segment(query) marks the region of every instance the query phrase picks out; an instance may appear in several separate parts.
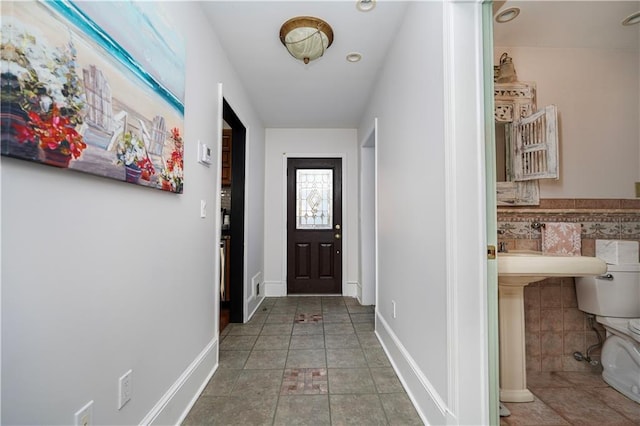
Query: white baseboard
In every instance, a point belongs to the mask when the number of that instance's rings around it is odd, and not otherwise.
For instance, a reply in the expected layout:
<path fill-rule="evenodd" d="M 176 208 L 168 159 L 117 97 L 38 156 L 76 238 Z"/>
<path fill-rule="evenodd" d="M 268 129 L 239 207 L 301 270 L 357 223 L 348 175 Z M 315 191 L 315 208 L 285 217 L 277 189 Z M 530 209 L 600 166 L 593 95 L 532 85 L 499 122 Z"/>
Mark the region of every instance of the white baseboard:
<path fill-rule="evenodd" d="M 218 367 L 218 341 L 215 337 L 201 352 L 184 371 L 144 418 L 141 420 L 140 425 L 157 425 L 180 424 L 189 412 L 204 389 L 210 379 Z"/>
<path fill-rule="evenodd" d="M 362 284 L 358 282 L 357 284 L 356 293 L 356 297 L 358 301 L 361 305 L 363 305 L 362 298 Z"/>
<path fill-rule="evenodd" d="M 255 314 L 262 304 L 262 301 L 263 303 L 265 297 L 263 296 L 262 296 L 258 298 L 258 301 L 253 311 L 249 313 L 247 320 L 248 321 L 252 319 Z"/>
<path fill-rule="evenodd" d="M 287 292 L 286 283 L 281 281 L 264 281 L 265 293 L 265 297 L 282 297 L 287 296 Z"/>
<path fill-rule="evenodd" d="M 427 424 L 446 424 L 452 416 L 446 403 L 418 366 L 413 358 L 395 334 L 383 317 L 376 310 L 376 334 L 382 345 L 392 365 L 423 422 Z"/>
<path fill-rule="evenodd" d="M 287 292 L 286 283 L 281 281 L 264 281 L 265 291 L 265 297 L 282 297 L 287 296 Z M 357 297 L 359 283 L 354 281 L 350 282 L 347 282 L 343 290 L 343 296 L 350 297 Z"/>
<path fill-rule="evenodd" d="M 357 297 L 358 293 L 358 288 L 359 282 L 350 281 L 348 282 L 347 282 L 343 292 L 343 296 L 350 297 Z"/>

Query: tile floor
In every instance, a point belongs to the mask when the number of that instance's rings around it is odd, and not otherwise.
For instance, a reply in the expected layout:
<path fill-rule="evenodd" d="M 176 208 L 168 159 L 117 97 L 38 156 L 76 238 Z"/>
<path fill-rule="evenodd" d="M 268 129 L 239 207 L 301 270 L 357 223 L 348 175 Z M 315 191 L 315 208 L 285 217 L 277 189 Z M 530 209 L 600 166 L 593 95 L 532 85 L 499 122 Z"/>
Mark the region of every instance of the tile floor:
<path fill-rule="evenodd" d="M 374 315 L 372 306 L 362 306 L 352 297 L 306 297 L 267 298 L 248 324 L 230 324 L 221 334 L 219 367 L 182 425 L 368 425 L 423 425 L 374 333 Z"/>
<path fill-rule="evenodd" d="M 507 408 L 511 411 L 511 416 L 501 418 L 501 425 L 592 425 L 596 426 L 611 425 L 640 425 L 640 405 L 623 396 L 604 382 L 599 371 L 595 372 L 528 372 L 527 379 L 528 386 L 534 395 L 535 401 L 528 403 L 506 403 Z"/>

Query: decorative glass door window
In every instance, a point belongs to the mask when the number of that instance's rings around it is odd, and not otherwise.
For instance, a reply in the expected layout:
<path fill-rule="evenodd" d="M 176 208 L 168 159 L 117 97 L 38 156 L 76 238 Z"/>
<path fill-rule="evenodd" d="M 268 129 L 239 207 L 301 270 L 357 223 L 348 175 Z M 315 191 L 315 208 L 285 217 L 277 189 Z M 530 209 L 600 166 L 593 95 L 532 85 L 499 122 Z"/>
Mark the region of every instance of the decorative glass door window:
<path fill-rule="evenodd" d="M 333 225 L 333 169 L 296 169 L 296 229 L 332 229 Z"/>

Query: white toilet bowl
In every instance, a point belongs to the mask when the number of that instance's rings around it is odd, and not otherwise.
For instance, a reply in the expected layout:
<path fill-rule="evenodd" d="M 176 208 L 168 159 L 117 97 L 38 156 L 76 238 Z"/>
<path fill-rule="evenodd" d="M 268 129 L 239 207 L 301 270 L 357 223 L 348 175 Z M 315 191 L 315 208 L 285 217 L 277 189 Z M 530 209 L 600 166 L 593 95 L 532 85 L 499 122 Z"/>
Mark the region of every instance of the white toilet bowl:
<path fill-rule="evenodd" d="M 611 386 L 629 398 L 640 403 L 640 330 L 634 332 L 629 327 L 629 320 L 625 318 L 617 318 L 596 316 L 596 320 L 602 324 L 607 331 L 607 337 L 601 351 L 601 361 L 603 368 L 602 378 Z"/>
<path fill-rule="evenodd" d="M 596 277 L 580 277 L 576 279 L 576 290 L 578 301 L 578 308 L 582 311 L 596 315 L 596 320 L 606 328 L 606 338 L 602 349 L 601 360 L 603 368 L 602 378 L 611 386 L 629 398 L 640 403 L 640 264 L 628 264 L 626 265 L 608 265 L 608 270 L 606 274 Z"/>

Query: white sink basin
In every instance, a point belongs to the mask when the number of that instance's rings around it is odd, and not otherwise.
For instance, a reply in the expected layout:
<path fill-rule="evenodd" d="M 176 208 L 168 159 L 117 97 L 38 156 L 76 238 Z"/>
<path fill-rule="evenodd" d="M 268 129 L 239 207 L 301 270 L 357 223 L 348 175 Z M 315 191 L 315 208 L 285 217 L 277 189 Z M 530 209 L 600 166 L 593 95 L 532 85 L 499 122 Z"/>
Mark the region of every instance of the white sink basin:
<path fill-rule="evenodd" d="M 606 263 L 597 257 L 548 255 L 537 251 L 521 250 L 498 254 L 499 341 L 500 351 L 500 400 L 504 402 L 529 402 L 534 400 L 533 394 L 527 389 L 526 382 L 525 340 L 524 327 L 524 287 L 531 283 L 551 277 L 570 277 L 596 275 L 604 274 L 607 269 Z"/>
<path fill-rule="evenodd" d="M 498 273 L 500 285 L 524 285 L 551 277 L 570 277 L 596 275 L 604 274 L 607 269 L 605 262 L 598 258 L 585 256 L 572 256 L 550 255 L 537 251 L 521 250 L 504 253 L 498 253 Z"/>

